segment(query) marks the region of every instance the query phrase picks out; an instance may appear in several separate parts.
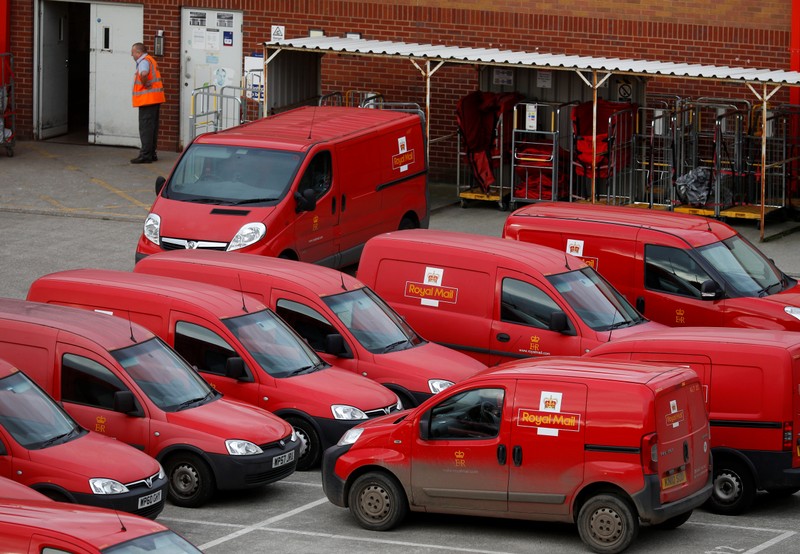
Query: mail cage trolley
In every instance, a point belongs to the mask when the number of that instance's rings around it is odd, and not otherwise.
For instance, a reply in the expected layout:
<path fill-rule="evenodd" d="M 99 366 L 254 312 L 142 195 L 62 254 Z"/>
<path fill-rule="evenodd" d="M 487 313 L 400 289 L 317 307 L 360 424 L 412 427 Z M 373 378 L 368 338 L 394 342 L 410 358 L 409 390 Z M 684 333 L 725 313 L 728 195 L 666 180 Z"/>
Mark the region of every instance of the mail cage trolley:
<path fill-rule="evenodd" d="M 13 56 L 9 53 L 0 53 L 0 144 L 6 151 L 8 157 L 14 156 L 14 147 L 16 142 L 15 121 L 16 117 L 15 106 L 14 79 Z"/>

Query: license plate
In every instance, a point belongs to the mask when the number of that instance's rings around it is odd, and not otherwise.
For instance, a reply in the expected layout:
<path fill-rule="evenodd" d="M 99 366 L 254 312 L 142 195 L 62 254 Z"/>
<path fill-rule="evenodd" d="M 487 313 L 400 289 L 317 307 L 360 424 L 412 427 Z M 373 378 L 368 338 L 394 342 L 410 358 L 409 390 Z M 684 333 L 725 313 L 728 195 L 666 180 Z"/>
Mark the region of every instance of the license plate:
<path fill-rule="evenodd" d="M 277 456 L 273 458 L 272 467 L 275 468 L 289 463 L 293 461 L 295 457 L 295 451 L 291 451 L 284 454 Z"/>
<path fill-rule="evenodd" d="M 679 472 L 661 479 L 662 490 L 667 489 L 686 482 L 686 473 L 684 470 Z"/>
<path fill-rule="evenodd" d="M 138 508 L 140 509 L 148 507 L 156 504 L 161 501 L 162 495 L 162 491 L 158 491 L 156 492 L 139 498 L 138 503 Z"/>

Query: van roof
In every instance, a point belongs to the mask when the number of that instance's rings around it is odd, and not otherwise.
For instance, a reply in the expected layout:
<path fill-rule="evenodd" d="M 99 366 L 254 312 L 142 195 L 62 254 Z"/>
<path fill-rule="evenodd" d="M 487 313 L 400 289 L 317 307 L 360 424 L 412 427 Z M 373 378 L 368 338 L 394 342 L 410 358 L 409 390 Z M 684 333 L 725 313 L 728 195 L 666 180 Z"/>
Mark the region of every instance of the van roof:
<path fill-rule="evenodd" d="M 457 232 L 425 229 L 411 229 L 382 234 L 369 240 L 367 247 L 385 249 L 387 243 L 399 245 L 409 244 L 413 250 L 417 250 L 431 256 L 438 256 L 435 251 L 448 249 L 454 247 L 465 253 L 479 253 L 500 259 L 511 260 L 534 268 L 545 275 L 556 274 L 588 266 L 578 258 L 549 247 L 496 237 Z"/>
<path fill-rule="evenodd" d="M 138 324 L 122 319 L 81 309 L 8 298 L 2 298 L 0 302 L 0 320 L 20 321 L 61 330 L 83 337 L 110 351 L 153 338 L 153 333 Z M 131 339 L 132 334 L 136 340 Z"/>
<path fill-rule="evenodd" d="M 549 376 L 563 378 L 574 378 L 578 380 L 593 379 L 598 380 L 646 384 L 673 376 L 675 372 L 684 373 L 687 368 L 679 365 L 669 366 L 656 366 L 649 364 L 636 362 L 601 360 L 593 358 L 553 357 L 535 359 L 523 359 L 505 363 L 485 372 L 495 375 L 517 378 L 527 376 Z"/>
<path fill-rule="evenodd" d="M 738 345 L 747 344 L 757 344 L 761 346 L 775 346 L 788 349 L 800 347 L 800 333 L 793 331 L 746 328 L 706 327 L 668 327 L 654 331 L 644 331 L 628 336 L 613 339 L 608 345 L 625 342 L 651 342 L 678 341 L 682 343 L 712 343 L 716 345 L 729 343 Z"/>
<path fill-rule="evenodd" d="M 39 278 L 33 286 L 47 286 L 48 282 L 55 281 L 78 284 L 88 289 L 94 287 L 98 294 L 102 293 L 101 286 L 116 289 L 123 289 L 134 293 L 134 299 L 152 296 L 159 296 L 187 303 L 209 312 L 222 319 L 243 314 L 243 302 L 248 312 L 260 311 L 267 308 L 262 303 L 251 297 L 244 298 L 242 294 L 220 286 L 174 278 L 115 270 L 93 269 L 79 269 L 53 273 Z"/>
<path fill-rule="evenodd" d="M 240 253 L 208 250 L 193 250 L 183 249 L 160 252 L 146 257 L 136 265 L 145 271 L 148 264 L 160 260 L 184 263 L 188 265 L 204 265 L 222 268 L 232 271 L 243 271 L 266 275 L 277 281 L 289 282 L 304 288 L 321 297 L 361 288 L 365 286 L 362 282 L 351 276 L 331 268 L 299 261 Z"/>
<path fill-rule="evenodd" d="M 735 230 L 726 224 L 716 220 L 695 215 L 648 209 L 640 209 L 628 207 L 586 204 L 570 202 L 546 202 L 530 204 L 512 213 L 507 220 L 506 225 L 512 222 L 514 218 L 533 217 L 544 217 L 564 219 L 577 219 L 583 222 L 607 222 L 627 226 L 653 229 L 679 236 L 695 247 L 726 239 L 737 234 Z"/>
<path fill-rule="evenodd" d="M 420 126 L 420 118 L 417 114 L 390 110 L 357 108 L 330 106 L 304 106 L 218 132 L 205 134 L 197 138 L 196 143 L 245 146 L 267 148 L 298 150 L 306 150 L 315 144 L 350 137 L 372 133 L 386 125 L 405 120 L 408 125 Z"/>

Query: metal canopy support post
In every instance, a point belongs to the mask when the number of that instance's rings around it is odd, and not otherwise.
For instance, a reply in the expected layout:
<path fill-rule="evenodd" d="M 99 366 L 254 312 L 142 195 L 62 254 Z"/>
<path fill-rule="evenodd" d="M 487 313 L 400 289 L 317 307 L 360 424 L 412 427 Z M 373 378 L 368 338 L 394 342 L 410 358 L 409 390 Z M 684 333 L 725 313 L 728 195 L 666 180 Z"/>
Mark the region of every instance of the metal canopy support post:
<path fill-rule="evenodd" d="M 426 156 L 429 161 L 430 147 L 430 113 L 431 91 L 431 78 L 435 72 L 443 66 L 445 62 L 441 61 L 431 70 L 430 60 L 426 60 L 424 69 L 412 58 L 408 58 L 411 62 L 425 78 L 426 84 L 425 119 L 426 117 Z"/>
<path fill-rule="evenodd" d="M 592 145 L 592 167 L 591 190 L 591 203 L 595 204 L 596 188 L 596 167 L 597 145 L 596 141 L 597 137 L 597 89 L 605 83 L 613 73 L 607 71 L 598 83 L 598 78 L 597 71 L 593 69 L 591 84 L 581 71 L 576 71 L 576 73 L 586 85 L 592 88 L 593 94 L 593 98 Z"/>
<path fill-rule="evenodd" d="M 767 166 L 766 161 L 767 131 L 767 111 L 768 101 L 783 85 L 777 85 L 771 92 L 767 93 L 767 83 L 763 84 L 762 92 L 760 95 L 750 83 L 746 83 L 748 88 L 752 91 L 756 98 L 762 102 L 761 117 L 762 115 L 761 140 L 761 187 L 760 196 L 761 200 L 760 213 L 760 242 L 764 242 L 765 228 L 766 175 Z"/>
<path fill-rule="evenodd" d="M 263 53 L 263 76 L 262 80 L 264 89 L 263 96 L 263 101 L 264 103 L 262 113 L 263 117 L 267 117 L 269 115 L 268 102 L 268 73 L 267 66 L 278 54 L 282 52 L 282 49 L 278 48 L 273 54 L 267 57 L 267 49 L 265 45 Z"/>

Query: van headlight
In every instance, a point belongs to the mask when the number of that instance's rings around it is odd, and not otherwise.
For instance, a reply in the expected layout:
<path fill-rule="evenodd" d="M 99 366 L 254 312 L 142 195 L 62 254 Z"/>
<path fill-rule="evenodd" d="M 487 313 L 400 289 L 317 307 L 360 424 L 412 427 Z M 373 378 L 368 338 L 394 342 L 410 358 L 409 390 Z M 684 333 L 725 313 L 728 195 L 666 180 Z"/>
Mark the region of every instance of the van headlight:
<path fill-rule="evenodd" d="M 354 444 L 363 432 L 363 428 L 352 428 L 345 432 L 343 436 L 340 439 L 337 444 L 340 446 L 344 446 Z"/>
<path fill-rule="evenodd" d="M 785 308 L 784 306 L 784 311 L 791 316 L 795 318 L 800 320 L 800 308 L 792 306 L 786 306 Z"/>
<path fill-rule="evenodd" d="M 263 223 L 257 222 L 252 222 L 244 225 L 240 229 L 236 234 L 227 247 L 227 251 L 234 251 L 246 247 L 255 243 L 265 236 L 266 232 L 266 227 Z"/>
<path fill-rule="evenodd" d="M 429 379 L 428 384 L 429 388 L 432 394 L 436 394 L 446 389 L 454 384 L 452 381 L 440 379 Z"/>
<path fill-rule="evenodd" d="M 332 405 L 331 408 L 334 419 L 341 420 L 355 420 L 368 419 L 368 417 L 361 409 L 346 405 Z"/>
<path fill-rule="evenodd" d="M 145 220 L 143 227 L 143 233 L 144 237 L 156 245 L 160 245 L 160 216 L 154 213 L 150 213 Z"/>
<path fill-rule="evenodd" d="M 88 481 L 93 493 L 98 495 L 113 494 L 120 494 L 129 492 L 129 489 L 124 485 L 115 480 L 106 478 L 93 478 Z"/>
<path fill-rule="evenodd" d="M 229 454 L 233 456 L 250 455 L 261 454 L 263 451 L 259 446 L 249 441 L 232 439 L 224 441 Z"/>

